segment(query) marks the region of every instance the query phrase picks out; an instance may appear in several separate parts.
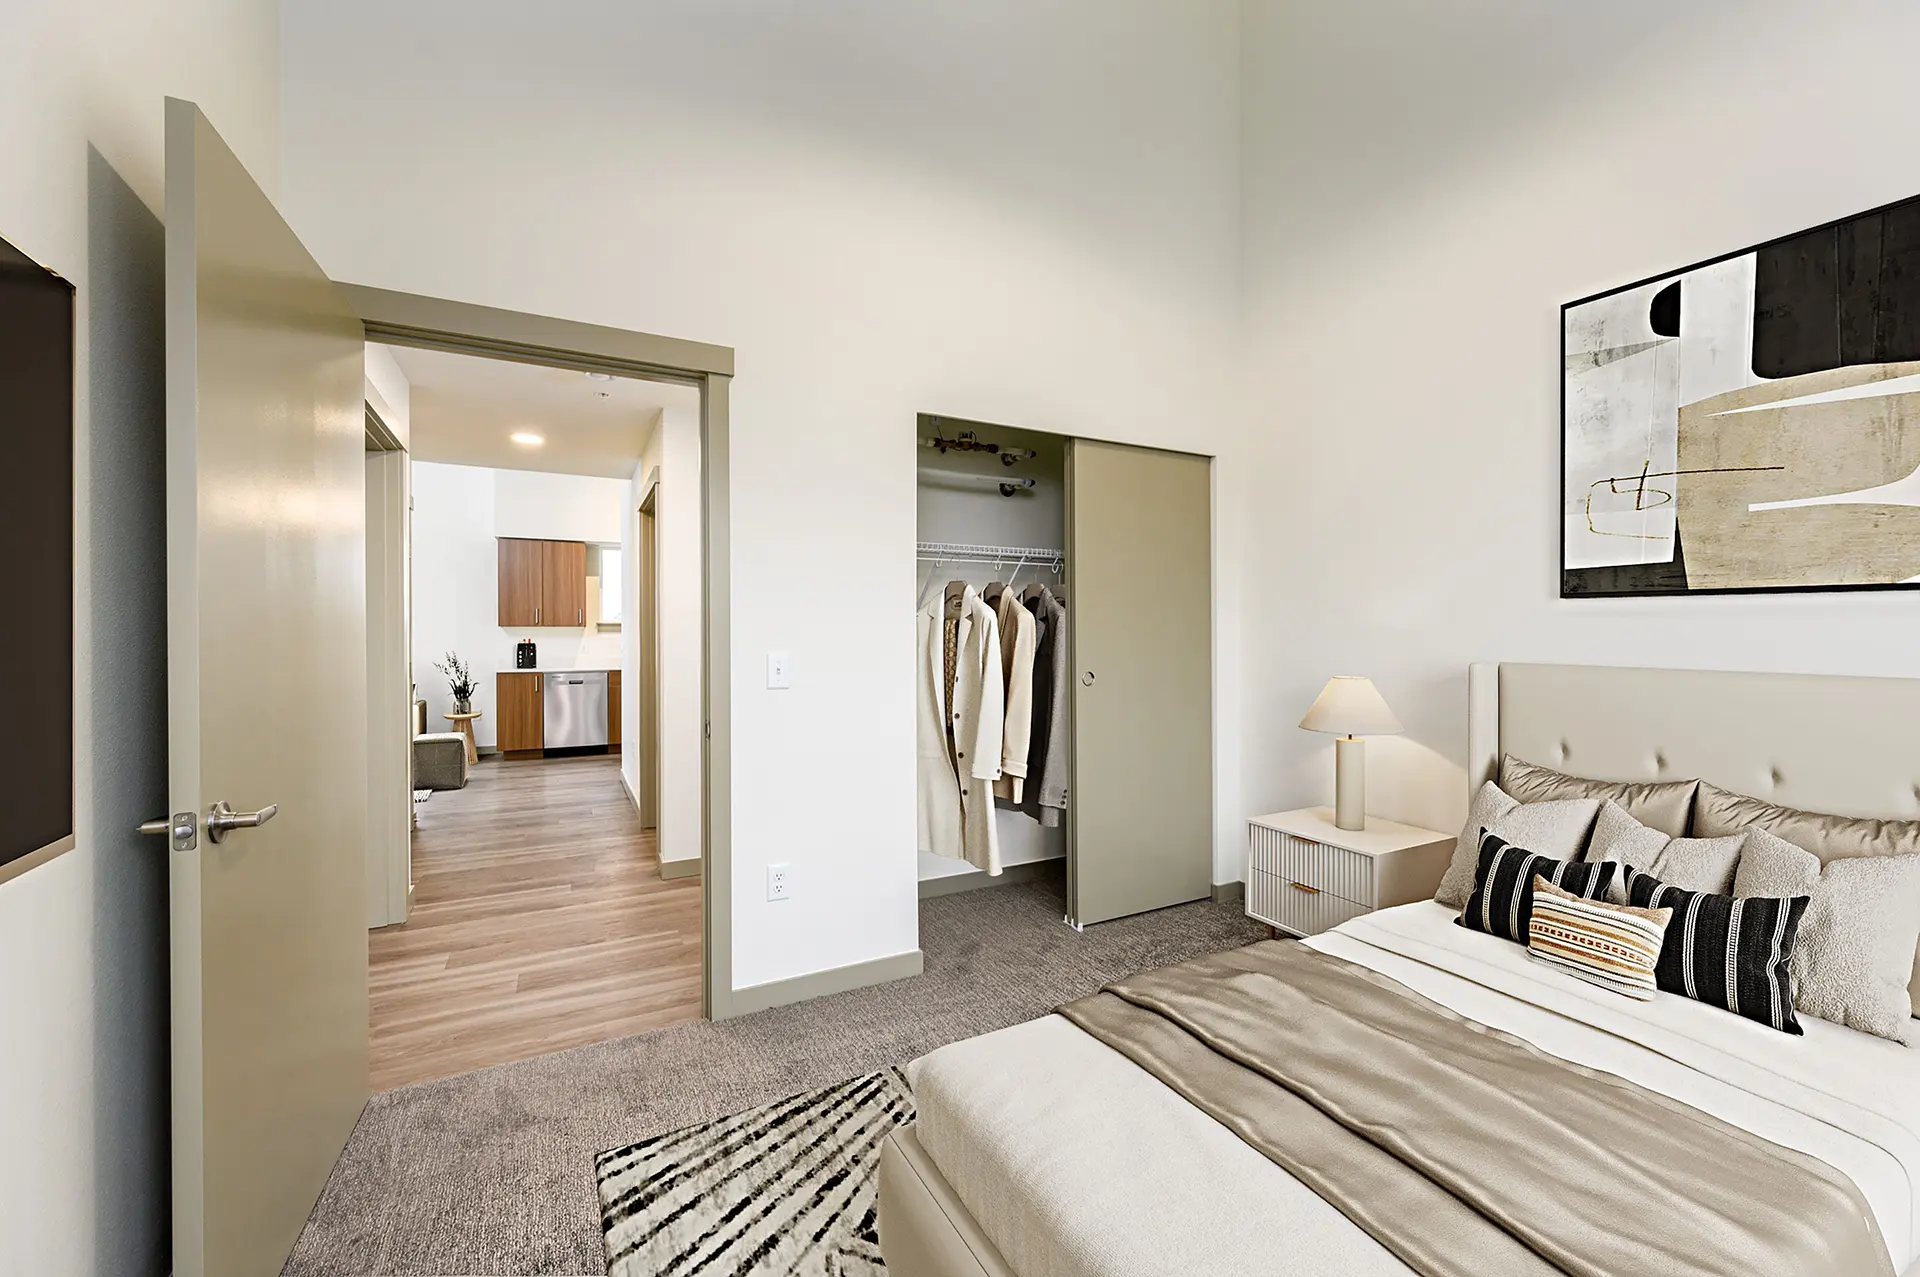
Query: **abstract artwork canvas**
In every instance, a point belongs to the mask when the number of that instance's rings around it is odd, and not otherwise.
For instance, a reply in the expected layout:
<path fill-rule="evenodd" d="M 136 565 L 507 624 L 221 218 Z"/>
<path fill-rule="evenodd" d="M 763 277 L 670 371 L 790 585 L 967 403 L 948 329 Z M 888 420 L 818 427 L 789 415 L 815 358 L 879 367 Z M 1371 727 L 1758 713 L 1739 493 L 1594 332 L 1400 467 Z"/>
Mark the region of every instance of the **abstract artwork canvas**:
<path fill-rule="evenodd" d="M 1562 308 L 1563 462 L 1562 597 L 1903 588 L 1920 587 L 1920 196 L 1663 276 L 1570 303 Z"/>

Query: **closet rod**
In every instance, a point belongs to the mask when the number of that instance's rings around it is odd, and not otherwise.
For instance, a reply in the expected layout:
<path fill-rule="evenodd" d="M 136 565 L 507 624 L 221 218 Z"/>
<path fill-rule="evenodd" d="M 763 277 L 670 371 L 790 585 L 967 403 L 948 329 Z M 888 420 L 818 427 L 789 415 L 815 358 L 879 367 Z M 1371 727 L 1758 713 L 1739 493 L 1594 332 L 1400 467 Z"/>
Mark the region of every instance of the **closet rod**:
<path fill-rule="evenodd" d="M 1032 547 L 1009 547 L 975 544 L 932 542 L 917 542 L 917 555 L 919 559 L 946 562 L 981 562 L 1002 563 L 1024 561 L 1028 566 L 1058 569 L 1064 564 L 1064 554 L 1062 550 Z"/>
<path fill-rule="evenodd" d="M 1003 495 L 1010 495 L 1013 490 L 1034 488 L 1037 482 L 1035 478 L 1004 474 L 963 472 L 932 469 L 925 469 L 920 472 L 920 479 L 948 483 L 998 488 Z"/>

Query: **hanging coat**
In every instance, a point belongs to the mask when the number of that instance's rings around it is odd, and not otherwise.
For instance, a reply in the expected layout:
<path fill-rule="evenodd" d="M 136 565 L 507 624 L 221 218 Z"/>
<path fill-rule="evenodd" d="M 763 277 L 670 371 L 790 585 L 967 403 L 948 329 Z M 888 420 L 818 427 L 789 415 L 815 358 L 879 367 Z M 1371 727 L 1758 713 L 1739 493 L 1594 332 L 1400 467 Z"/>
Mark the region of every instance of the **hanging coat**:
<path fill-rule="evenodd" d="M 945 695 L 945 598 L 938 598 L 918 616 L 917 739 L 917 806 L 920 850 L 963 860 L 993 875 L 1002 872 L 991 788 L 1002 772 L 1004 695 L 1000 639 L 996 615 L 969 586 L 964 593 L 956 634 L 956 674 L 951 705 Z"/>
<path fill-rule="evenodd" d="M 1033 682 L 1037 627 L 1033 615 L 1022 605 L 1014 591 L 1003 589 L 994 601 L 1000 636 L 1005 704 L 1005 724 L 1002 754 L 1002 777 L 994 784 L 994 796 L 1016 806 L 1021 802 L 1024 778 L 1029 775 L 1029 743 L 1031 734 Z"/>
<path fill-rule="evenodd" d="M 1024 605 L 1036 618 L 1039 637 L 1034 664 L 1028 776 L 1024 785 L 1020 809 L 1046 827 L 1061 826 L 1068 802 L 1067 735 L 1069 724 L 1067 705 L 1070 690 L 1065 608 L 1051 591 L 1042 587 L 1037 597 Z"/>

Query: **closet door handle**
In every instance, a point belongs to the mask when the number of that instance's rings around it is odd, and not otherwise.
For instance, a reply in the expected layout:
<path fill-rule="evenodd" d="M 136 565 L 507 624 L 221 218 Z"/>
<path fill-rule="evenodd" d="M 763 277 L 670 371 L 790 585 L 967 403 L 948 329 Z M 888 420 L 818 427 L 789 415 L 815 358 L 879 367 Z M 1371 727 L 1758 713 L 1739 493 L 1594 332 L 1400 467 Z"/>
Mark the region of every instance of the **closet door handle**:
<path fill-rule="evenodd" d="M 1085 671 L 1081 676 L 1081 684 L 1086 687 L 1091 687 L 1095 684 L 1096 678 L 1096 674 L 1092 671 Z"/>

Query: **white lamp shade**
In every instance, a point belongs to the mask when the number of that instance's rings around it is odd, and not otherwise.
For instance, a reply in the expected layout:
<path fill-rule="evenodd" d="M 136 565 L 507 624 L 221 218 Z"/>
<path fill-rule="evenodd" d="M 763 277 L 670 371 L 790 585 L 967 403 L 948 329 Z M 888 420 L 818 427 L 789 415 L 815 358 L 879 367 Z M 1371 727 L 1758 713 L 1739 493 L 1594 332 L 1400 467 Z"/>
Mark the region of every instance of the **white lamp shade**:
<path fill-rule="evenodd" d="M 1399 734 L 1405 729 L 1368 678 L 1356 676 L 1333 676 L 1298 725 L 1303 729 L 1349 736 Z"/>

